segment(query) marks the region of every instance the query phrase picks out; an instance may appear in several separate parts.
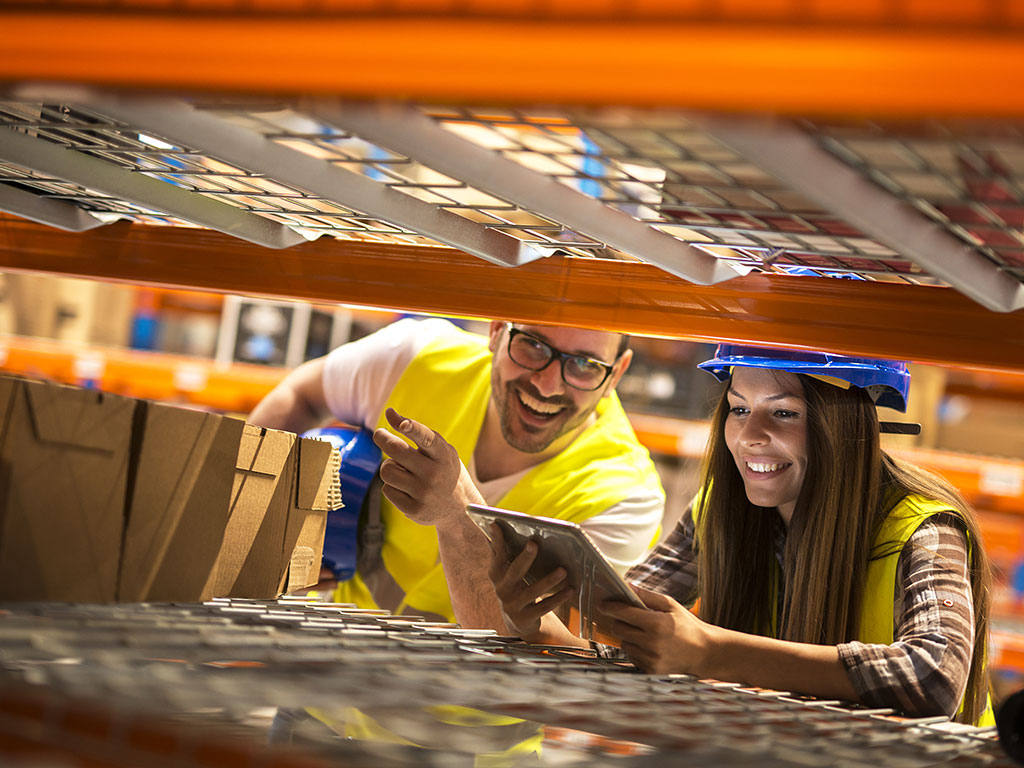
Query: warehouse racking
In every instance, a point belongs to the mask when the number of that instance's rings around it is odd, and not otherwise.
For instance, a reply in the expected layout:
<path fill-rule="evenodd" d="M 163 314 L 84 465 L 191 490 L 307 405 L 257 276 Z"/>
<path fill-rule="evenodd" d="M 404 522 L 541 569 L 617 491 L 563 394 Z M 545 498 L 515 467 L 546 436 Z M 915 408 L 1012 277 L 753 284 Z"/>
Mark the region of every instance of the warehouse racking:
<path fill-rule="evenodd" d="M 747 341 L 900 358 L 985 372 L 1015 394 L 1024 371 L 1024 102 L 1024 2 L 734 0 L 724 4 L 563 0 L 544 6 L 507 0 L 338 3 L 331 0 L 53 0 L 0 4 L 0 225 L 0 267 L 148 284 L 556 324 L 578 324 L 670 338 Z M 503 687 L 494 672 L 516 669 L 520 700 L 502 700 L 501 712 L 550 723 L 549 754 L 556 733 L 593 734 L 581 763 L 598 764 L 618 748 L 636 766 L 670 757 L 694 764 L 741 764 L 768 754 L 780 765 L 833 762 L 999 764 L 993 744 L 820 706 L 688 680 L 648 681 L 589 659 L 569 659 L 451 630 L 410 627 L 397 617 L 345 615 L 326 628 L 308 620 L 319 607 L 289 603 L 168 608 L 26 607 L 5 614 L 0 657 L 22 682 L 3 693 L 3 738 L 33 755 L 51 741 L 60 759 L 131 765 L 134 733 L 147 725 L 168 764 L 259 763 L 265 757 L 239 745 L 260 729 L 238 724 L 236 702 L 271 682 L 293 706 L 311 692 L 369 707 L 387 686 L 407 704 L 478 705 Z M 141 397 L 164 392 L 215 407 L 245 412 L 273 372 L 136 353 L 69 349 L 14 339 L 5 342 L 6 368 L 129 380 Z M 983 493 L 991 473 L 1020 474 L 1020 462 L 918 452 L 914 457 L 955 474 L 966 490 Z M 342 764 L 449 764 L 414 750 L 331 745 Z M 638 421 L 650 443 L 691 451 L 686 423 Z M 326 659 L 342 667 L 327 683 L 283 658 L 301 646 L 318 673 Z M 231 642 L 209 629 L 152 638 L 195 619 L 224 630 Z M 676 706 L 680 719 L 650 726 L 652 704 Z M 702 748 L 665 734 L 703 726 Z M 995 495 L 1010 507 L 1020 506 L 1019 491 Z M 93 716 L 99 690 L 110 706 Z M 439 684 L 439 665 L 456 680 Z"/>

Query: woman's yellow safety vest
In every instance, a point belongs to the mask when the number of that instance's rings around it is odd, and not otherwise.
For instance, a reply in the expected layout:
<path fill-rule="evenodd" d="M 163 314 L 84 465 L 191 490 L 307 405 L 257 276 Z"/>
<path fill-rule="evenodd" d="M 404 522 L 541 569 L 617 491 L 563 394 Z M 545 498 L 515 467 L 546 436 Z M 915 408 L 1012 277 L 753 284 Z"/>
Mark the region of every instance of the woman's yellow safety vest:
<path fill-rule="evenodd" d="M 598 402 L 595 421 L 563 451 L 529 470 L 497 503 L 502 507 L 530 514 L 582 522 L 627 499 L 639 489 L 663 493 L 656 470 L 646 449 L 640 445 L 615 393 Z M 484 336 L 462 332 L 432 341 L 413 359 L 398 381 L 379 416 L 378 427 L 388 427 L 384 414 L 388 407 L 437 431 L 455 448 L 464 464 L 469 465 L 480 432 L 491 393 L 491 355 Z M 381 517 L 385 531 L 381 551 L 384 565 L 404 593 L 403 610 L 440 615 L 454 621 L 447 585 L 438 556 L 436 529 L 412 521 L 382 497 Z M 340 584 L 333 599 L 371 608 L 375 605 L 369 590 L 358 573 L 353 578 Z"/>
<path fill-rule="evenodd" d="M 863 643 L 888 645 L 894 642 L 895 579 L 899 557 L 906 543 L 923 522 L 934 515 L 949 512 L 949 505 L 912 493 L 904 497 L 892 508 L 876 534 L 868 563 L 865 588 L 861 606 L 858 640 Z M 990 698 L 977 724 L 985 727 L 996 724 Z M 695 526 L 703 504 L 702 493 L 698 493 L 692 505 Z"/>
<path fill-rule="evenodd" d="M 861 608 L 858 640 L 865 643 L 890 644 L 894 641 L 894 609 L 896 572 L 899 556 L 908 540 L 924 521 L 935 515 L 950 512 L 949 504 L 913 494 L 903 497 L 889 513 L 876 535 L 868 566 L 864 597 Z M 993 706 L 989 695 L 985 707 L 976 724 L 980 726 L 995 726 Z M 962 701 L 958 711 L 962 710 Z"/>

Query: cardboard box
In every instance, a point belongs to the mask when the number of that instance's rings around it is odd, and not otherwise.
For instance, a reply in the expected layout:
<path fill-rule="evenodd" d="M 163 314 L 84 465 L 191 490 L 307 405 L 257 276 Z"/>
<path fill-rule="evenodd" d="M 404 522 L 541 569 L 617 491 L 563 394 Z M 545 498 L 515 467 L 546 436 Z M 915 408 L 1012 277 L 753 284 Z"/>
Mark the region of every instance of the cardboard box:
<path fill-rule="evenodd" d="M 0 380 L 0 410 L 2 441 L 0 452 L 0 599 L 105 602 L 115 600 L 131 449 L 132 425 L 138 401 L 84 389 L 4 378 Z"/>
<path fill-rule="evenodd" d="M 37 274 L 7 273 L 0 277 L 0 331 L 23 335 L 57 339 L 70 342 L 86 342 L 116 346 L 128 345 L 132 321 L 135 289 L 126 285 Z"/>
<path fill-rule="evenodd" d="M 318 579 L 327 511 L 340 505 L 337 451 L 329 444 L 247 424 L 229 417 L 63 386 L 0 377 L 0 599 L 62 600 L 80 602 L 195 601 L 217 596 L 272 598 L 284 591 L 313 585 Z"/>
<path fill-rule="evenodd" d="M 268 598 L 314 585 L 318 581 L 328 509 L 341 505 L 337 479 L 338 452 L 326 442 L 296 437 L 293 433 L 261 428 L 247 424 L 243 432 L 236 468 L 228 527 L 218 563 L 207 590 L 210 595 L 220 596 Z"/>
<path fill-rule="evenodd" d="M 136 423 L 134 464 L 117 598 L 121 602 L 203 600 L 213 596 L 204 589 L 219 555 L 227 526 L 234 470 L 244 423 L 240 420 L 213 414 L 143 401 Z"/>
<path fill-rule="evenodd" d="M 284 543 L 295 471 L 295 434 L 245 424 L 234 470 L 234 479 L 228 511 L 228 528 L 218 561 L 207 588 L 209 593 L 216 596 L 272 597 L 277 595 L 282 572 L 286 567 L 283 557 Z"/>
<path fill-rule="evenodd" d="M 298 463 L 296 477 L 296 492 L 293 505 L 289 511 L 289 521 L 284 550 L 288 560 L 288 569 L 277 588 L 278 593 L 289 593 L 318 583 L 328 512 L 342 507 L 339 473 L 340 467 L 340 453 L 328 442 L 302 437 L 298 442 Z"/>

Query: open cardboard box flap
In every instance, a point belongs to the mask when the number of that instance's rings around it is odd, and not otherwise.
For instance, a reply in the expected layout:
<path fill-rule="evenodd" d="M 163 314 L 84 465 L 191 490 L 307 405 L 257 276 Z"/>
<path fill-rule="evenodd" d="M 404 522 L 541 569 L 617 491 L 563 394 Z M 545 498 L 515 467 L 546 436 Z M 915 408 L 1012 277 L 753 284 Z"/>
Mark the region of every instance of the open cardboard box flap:
<path fill-rule="evenodd" d="M 125 422 L 117 416 L 130 411 L 136 404 L 129 399 L 106 394 L 93 390 L 73 388 L 26 381 L 24 390 L 27 398 L 27 408 L 38 441 L 58 443 L 77 448 L 110 451 L 124 450 L 125 445 Z"/>
<path fill-rule="evenodd" d="M 300 438 L 298 442 L 298 461 L 294 502 L 289 514 L 289 521 L 284 550 L 288 568 L 277 588 L 279 592 L 291 592 L 315 585 L 319 579 L 328 511 L 342 507 L 339 473 L 340 455 L 337 449 L 327 442 L 309 438 Z"/>
<path fill-rule="evenodd" d="M 235 472 L 229 511 L 228 528 L 209 590 L 215 596 L 270 598 L 278 596 L 281 576 L 287 567 L 282 557 L 283 542 L 286 536 L 290 499 L 294 482 L 296 436 L 292 433 L 246 424 L 243 431 Z"/>
<path fill-rule="evenodd" d="M 132 421 L 139 401 L 93 391 L 45 383 L 0 378 L 0 400 L 3 416 L 0 456 L 0 599 L 106 602 L 115 600 L 131 449 Z"/>

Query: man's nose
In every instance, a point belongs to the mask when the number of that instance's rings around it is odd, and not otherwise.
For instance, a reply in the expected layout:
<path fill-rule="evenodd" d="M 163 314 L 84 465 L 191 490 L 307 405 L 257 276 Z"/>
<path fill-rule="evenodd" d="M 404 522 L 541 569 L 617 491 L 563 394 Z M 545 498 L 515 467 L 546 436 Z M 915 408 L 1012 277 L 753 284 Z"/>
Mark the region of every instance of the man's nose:
<path fill-rule="evenodd" d="M 560 394 L 564 392 L 564 382 L 562 378 L 560 361 L 554 358 L 545 368 L 539 371 L 535 372 L 531 378 L 531 382 L 542 397 L 549 397 Z"/>

